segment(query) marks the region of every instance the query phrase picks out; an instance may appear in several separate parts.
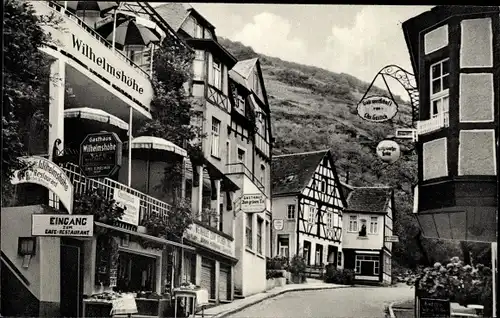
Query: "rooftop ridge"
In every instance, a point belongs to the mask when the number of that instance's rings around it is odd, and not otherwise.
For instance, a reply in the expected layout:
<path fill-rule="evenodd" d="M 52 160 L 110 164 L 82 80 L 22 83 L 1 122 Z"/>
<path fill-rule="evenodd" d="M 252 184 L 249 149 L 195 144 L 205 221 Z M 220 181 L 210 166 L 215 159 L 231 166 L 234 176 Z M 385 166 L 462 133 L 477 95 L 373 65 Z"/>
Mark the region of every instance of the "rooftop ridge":
<path fill-rule="evenodd" d="M 273 155 L 273 158 L 281 157 L 292 156 L 300 155 L 311 154 L 325 152 L 329 151 L 331 149 L 323 149 L 325 150 L 321 150 L 306 152 L 297 153 L 287 154 L 277 155 Z"/>

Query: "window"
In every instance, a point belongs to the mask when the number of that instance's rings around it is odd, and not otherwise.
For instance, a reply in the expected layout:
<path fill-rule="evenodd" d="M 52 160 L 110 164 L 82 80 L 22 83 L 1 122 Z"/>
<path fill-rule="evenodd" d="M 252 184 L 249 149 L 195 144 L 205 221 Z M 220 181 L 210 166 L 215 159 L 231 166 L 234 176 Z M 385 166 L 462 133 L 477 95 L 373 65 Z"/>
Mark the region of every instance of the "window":
<path fill-rule="evenodd" d="M 259 218 L 258 217 L 257 230 L 257 252 L 261 254 L 262 254 L 263 246 L 262 234 L 263 228 L 263 219 Z"/>
<path fill-rule="evenodd" d="M 289 239 L 288 235 L 286 236 L 282 235 L 278 235 L 278 255 L 282 257 L 289 257 Z"/>
<path fill-rule="evenodd" d="M 360 221 L 360 225 L 359 236 L 366 236 L 367 230 L 367 226 L 366 228 L 367 221 L 365 219 L 361 219 Z"/>
<path fill-rule="evenodd" d="M 327 224 L 328 228 L 333 228 L 333 213 L 329 211 L 328 213 L 327 211 Z"/>
<path fill-rule="evenodd" d="M 378 217 L 371 217 L 370 222 L 370 228 L 369 233 L 372 234 L 377 234 L 378 232 Z"/>
<path fill-rule="evenodd" d="M 357 216 L 349 216 L 349 232 L 357 232 L 358 230 L 358 225 Z"/>
<path fill-rule="evenodd" d="M 339 251 L 338 254 L 338 266 L 342 266 L 342 252 Z"/>
<path fill-rule="evenodd" d="M 220 128 L 221 122 L 217 119 L 214 117 L 212 117 L 212 136 L 211 155 L 218 158 L 219 158 L 219 152 L 220 132 Z"/>
<path fill-rule="evenodd" d="M 240 162 L 244 164 L 246 163 L 246 151 L 244 149 L 240 148 L 238 148 L 237 157 L 238 155 L 238 162 Z"/>
<path fill-rule="evenodd" d="M 323 180 L 321 182 L 321 192 L 326 193 L 327 193 L 328 189 L 328 185 L 326 177 L 323 177 Z"/>
<path fill-rule="evenodd" d="M 195 50 L 195 57 L 193 63 L 193 76 L 195 80 L 203 80 L 204 78 L 204 58 L 205 60 L 204 51 L 202 50 Z"/>
<path fill-rule="evenodd" d="M 195 25 L 194 28 L 194 37 L 197 38 L 203 38 L 203 27 L 199 24 L 196 22 L 193 24 Z"/>
<path fill-rule="evenodd" d="M 244 97 L 238 94 L 237 97 L 237 108 L 244 111 L 245 109 L 245 101 Z"/>
<path fill-rule="evenodd" d="M 308 221 L 310 223 L 315 223 L 315 219 L 316 209 L 314 206 L 309 206 Z"/>
<path fill-rule="evenodd" d="M 380 266 L 379 261 L 380 263 L 379 256 L 377 255 L 356 255 L 355 262 L 355 274 L 370 275 L 378 275 Z"/>
<path fill-rule="evenodd" d="M 253 236 L 252 227 L 253 229 L 252 219 L 252 215 L 254 214 L 246 214 L 246 247 L 252 249 Z"/>
<path fill-rule="evenodd" d="M 288 205 L 287 208 L 287 215 L 288 219 L 295 219 L 295 205 Z"/>
<path fill-rule="evenodd" d="M 221 63 L 218 61 L 214 59 L 213 62 L 213 77 L 212 82 L 213 86 L 220 90 L 222 89 L 222 83 Z"/>
<path fill-rule="evenodd" d="M 431 66 L 430 74 L 431 90 L 431 94 L 430 99 L 431 105 L 430 114 L 431 118 L 435 118 L 442 113 L 445 117 L 448 115 L 449 105 L 449 59 L 446 59 L 432 65 Z"/>
<path fill-rule="evenodd" d="M 260 180 L 261 184 L 265 187 L 266 183 L 265 173 L 266 173 L 265 165 L 263 164 L 261 164 L 261 171 Z"/>

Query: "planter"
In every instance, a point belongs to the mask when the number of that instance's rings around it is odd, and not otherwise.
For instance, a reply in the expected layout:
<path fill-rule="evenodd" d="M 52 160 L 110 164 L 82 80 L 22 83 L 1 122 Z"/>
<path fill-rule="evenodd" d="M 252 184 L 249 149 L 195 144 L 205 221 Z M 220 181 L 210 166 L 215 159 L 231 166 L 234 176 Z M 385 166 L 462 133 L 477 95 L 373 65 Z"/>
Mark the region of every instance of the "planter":
<path fill-rule="evenodd" d="M 291 274 L 291 279 L 292 283 L 297 284 L 301 284 L 305 282 L 305 276 L 300 274 Z"/>
<path fill-rule="evenodd" d="M 275 280 L 275 287 L 280 287 L 286 285 L 286 278 L 284 277 L 280 277 L 282 278 L 277 278 L 273 279 Z"/>
<path fill-rule="evenodd" d="M 274 278 L 270 278 L 272 279 L 267 279 L 266 282 L 266 291 L 274 288 L 276 284 L 276 279 Z"/>

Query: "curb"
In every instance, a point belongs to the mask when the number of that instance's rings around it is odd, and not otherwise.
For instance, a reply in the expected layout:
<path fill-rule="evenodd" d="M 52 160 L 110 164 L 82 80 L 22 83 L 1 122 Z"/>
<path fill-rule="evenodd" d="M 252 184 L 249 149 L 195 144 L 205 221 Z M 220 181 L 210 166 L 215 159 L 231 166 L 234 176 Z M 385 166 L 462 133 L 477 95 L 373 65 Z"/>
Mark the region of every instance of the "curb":
<path fill-rule="evenodd" d="M 390 318 L 396 318 L 395 314 L 394 313 L 393 307 L 395 303 L 396 302 L 392 302 L 389 306 L 388 309 Z"/>
<path fill-rule="evenodd" d="M 217 314 L 214 315 L 210 318 L 224 318 L 228 316 L 229 315 L 239 312 L 247 308 L 257 304 L 263 301 L 286 293 L 299 291 L 322 290 L 334 289 L 343 288 L 356 287 L 354 286 L 327 286 L 323 287 L 301 288 L 294 289 L 284 290 L 274 294 L 271 294 L 263 298 L 259 299 L 247 304 L 243 305 L 240 307 Z"/>

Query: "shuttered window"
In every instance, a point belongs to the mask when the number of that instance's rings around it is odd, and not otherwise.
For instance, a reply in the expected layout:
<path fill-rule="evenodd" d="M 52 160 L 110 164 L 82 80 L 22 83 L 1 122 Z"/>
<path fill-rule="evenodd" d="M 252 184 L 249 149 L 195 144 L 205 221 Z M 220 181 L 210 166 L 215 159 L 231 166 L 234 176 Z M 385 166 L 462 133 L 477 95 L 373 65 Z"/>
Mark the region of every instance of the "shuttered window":
<path fill-rule="evenodd" d="M 217 119 L 214 117 L 212 117 L 212 134 L 211 155 L 215 157 L 219 158 L 220 146 L 220 130 L 221 122 Z"/>

